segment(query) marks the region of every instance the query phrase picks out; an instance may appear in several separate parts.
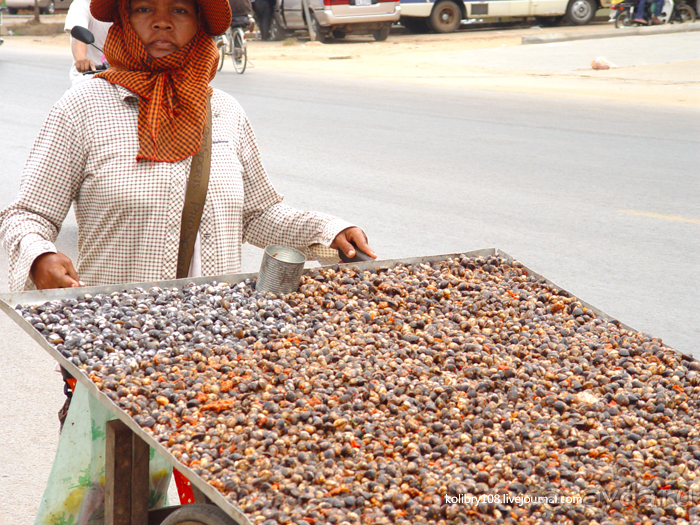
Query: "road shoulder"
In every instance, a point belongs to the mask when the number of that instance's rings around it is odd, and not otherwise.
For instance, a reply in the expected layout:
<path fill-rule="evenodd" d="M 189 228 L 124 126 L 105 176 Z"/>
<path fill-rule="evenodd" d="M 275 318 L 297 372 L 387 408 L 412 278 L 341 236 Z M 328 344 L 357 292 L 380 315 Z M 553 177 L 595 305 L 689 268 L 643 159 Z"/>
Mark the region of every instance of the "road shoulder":
<path fill-rule="evenodd" d="M 386 42 L 375 42 L 369 37 L 351 37 L 329 44 L 308 41 L 305 37 L 290 38 L 283 42 L 263 42 L 250 39 L 248 43 L 249 68 L 245 75 L 253 75 L 258 71 L 273 71 L 313 77 L 341 77 L 461 90 L 480 90 L 519 93 L 541 96 L 603 101 L 629 104 L 700 108 L 700 55 L 689 42 L 700 28 L 700 23 L 655 28 L 641 28 L 643 34 L 636 30 L 616 29 L 609 24 L 562 28 L 514 27 L 462 31 L 450 34 L 392 34 Z M 44 53 L 69 52 L 68 35 L 6 38 L 6 49 L 40 48 Z M 680 50 L 685 46 L 692 50 L 686 55 L 680 54 L 673 59 L 661 54 L 651 56 L 643 51 L 648 44 L 662 39 L 678 41 Z M 590 64 L 598 57 L 607 58 L 618 66 L 607 70 L 594 70 Z M 222 75 L 235 74 L 232 65 L 226 61 Z M 542 44 L 522 45 L 523 41 L 537 38 Z M 638 47 L 640 52 L 626 52 Z"/>

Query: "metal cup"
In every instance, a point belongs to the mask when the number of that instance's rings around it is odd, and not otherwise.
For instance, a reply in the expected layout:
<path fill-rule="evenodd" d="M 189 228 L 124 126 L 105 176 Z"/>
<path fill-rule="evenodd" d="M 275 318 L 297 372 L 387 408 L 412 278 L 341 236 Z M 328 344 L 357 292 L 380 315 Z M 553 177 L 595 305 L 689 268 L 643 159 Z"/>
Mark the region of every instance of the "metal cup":
<path fill-rule="evenodd" d="M 303 253 L 293 248 L 280 245 L 270 245 L 265 248 L 261 265 L 256 284 L 256 291 L 265 293 L 270 292 L 277 294 L 286 294 L 295 292 L 299 289 L 301 275 L 303 271 L 306 259 Z"/>

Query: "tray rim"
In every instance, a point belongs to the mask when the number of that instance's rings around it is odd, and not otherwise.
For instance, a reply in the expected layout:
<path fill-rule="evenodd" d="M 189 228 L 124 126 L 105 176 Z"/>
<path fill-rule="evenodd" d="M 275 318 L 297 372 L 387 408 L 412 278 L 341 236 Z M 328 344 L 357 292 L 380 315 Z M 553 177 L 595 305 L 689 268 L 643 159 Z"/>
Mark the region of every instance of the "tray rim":
<path fill-rule="evenodd" d="M 183 288 L 192 283 L 197 285 L 206 284 L 216 285 L 225 283 L 232 285 L 257 277 L 258 273 L 243 273 L 138 283 L 131 283 L 73 288 L 27 291 L 0 295 L 0 308 L 52 357 L 72 375 L 116 417 L 122 421 L 136 434 L 165 457 L 168 462 L 186 476 L 190 482 L 240 525 L 253 525 L 240 508 L 228 501 L 220 492 L 198 476 L 195 472 L 178 461 L 168 450 L 145 431 L 94 384 L 87 375 L 59 352 L 15 309 L 19 305 L 38 305 L 66 299 L 77 299 L 87 294 L 107 294 L 140 288 L 146 291 L 154 287 L 165 288 Z M 320 268 L 339 267 L 356 267 L 362 270 L 373 270 L 395 266 L 399 264 L 422 264 L 443 261 L 449 258 L 464 257 L 483 257 L 498 256 L 510 263 L 517 261 L 529 275 L 574 297 L 586 308 L 601 318 L 618 323 L 623 330 L 637 331 L 579 298 L 523 264 L 518 260 L 497 248 L 488 248 L 447 254 L 327 265 Z M 318 268 L 304 268 L 303 275 L 308 274 Z"/>
<path fill-rule="evenodd" d="M 0 294 L 0 308 L 5 304 L 13 308 L 17 305 L 37 305 L 56 300 L 71 299 L 76 299 L 87 294 L 107 294 L 140 288 L 146 291 L 154 287 L 165 288 L 183 288 L 192 282 L 197 285 L 206 284 L 237 284 L 248 279 L 255 279 L 259 272 L 254 272 L 169 280 L 116 284 L 70 288 L 25 291 L 13 293 Z M 370 270 L 402 264 L 431 263 L 457 257 L 487 257 L 495 255 L 503 258 L 510 263 L 517 261 L 528 274 L 576 298 L 585 307 L 604 319 L 619 323 L 621 328 L 633 331 L 638 331 L 583 300 L 525 265 L 519 260 L 497 248 L 487 248 L 475 250 L 445 254 L 404 258 L 387 259 L 350 263 L 342 263 L 327 265 L 320 267 L 357 267 L 361 270 Z M 307 275 L 316 268 L 305 268 L 302 275 Z"/>

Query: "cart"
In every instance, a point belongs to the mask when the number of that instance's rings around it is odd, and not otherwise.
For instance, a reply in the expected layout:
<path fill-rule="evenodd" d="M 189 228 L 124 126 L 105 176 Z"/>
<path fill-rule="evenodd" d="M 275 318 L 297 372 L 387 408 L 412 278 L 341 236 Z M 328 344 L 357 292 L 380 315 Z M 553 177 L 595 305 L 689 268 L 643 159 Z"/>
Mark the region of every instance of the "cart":
<path fill-rule="evenodd" d="M 180 288 L 190 283 L 201 284 L 216 282 L 234 284 L 256 277 L 255 273 L 144 283 L 81 288 L 46 290 L 0 295 L 0 308 L 27 333 L 97 399 L 117 417 L 108 423 L 105 482 L 105 525 L 174 525 L 178 524 L 227 525 L 251 525 L 250 521 L 242 511 L 227 500 L 221 493 L 176 459 L 170 452 L 147 433 L 106 395 L 77 367 L 57 350 L 14 308 L 18 305 L 37 305 L 56 300 L 75 299 L 87 294 L 107 294 L 137 287 L 145 289 L 155 286 L 163 288 Z M 149 445 L 158 452 L 191 483 L 195 504 L 169 507 L 148 511 L 148 465 Z M 463 253 L 414 258 L 350 263 L 361 270 L 393 266 L 399 263 L 408 264 L 430 263 L 456 257 L 488 257 L 496 255 L 512 263 L 512 257 L 496 249 L 486 249 Z M 581 300 L 582 305 L 594 312 L 597 316 L 612 321 L 611 317 Z M 562 289 L 524 266 L 528 274 L 561 290 Z M 629 330 L 633 329 L 613 320 L 622 328 Z"/>

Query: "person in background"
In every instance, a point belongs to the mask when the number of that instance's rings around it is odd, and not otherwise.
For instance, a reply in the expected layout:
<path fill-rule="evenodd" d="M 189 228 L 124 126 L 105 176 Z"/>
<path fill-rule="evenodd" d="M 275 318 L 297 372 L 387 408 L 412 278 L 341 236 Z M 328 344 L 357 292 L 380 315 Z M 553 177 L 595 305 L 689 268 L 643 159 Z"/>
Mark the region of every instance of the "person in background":
<path fill-rule="evenodd" d="M 232 23 L 238 17 L 246 17 L 254 14 L 252 5 L 251 0 L 229 0 L 229 6 L 230 4 Z"/>
<path fill-rule="evenodd" d="M 231 28 L 236 28 L 238 27 L 242 28 L 244 32 L 250 30 L 252 25 L 251 17 L 254 13 L 251 0 L 229 0 L 229 3 L 231 11 Z"/>
<path fill-rule="evenodd" d="M 260 31 L 261 40 L 270 40 L 270 31 L 272 20 L 274 14 L 275 0 L 254 0 L 252 3 L 253 10 L 256 23 Z"/>
<path fill-rule="evenodd" d="M 663 23 L 659 18 L 662 12 L 665 1 L 663 0 L 658 0 L 654 3 L 653 14 L 651 21 L 651 25 L 659 25 Z M 646 25 L 650 23 L 644 18 L 645 12 L 646 0 L 639 0 L 637 11 L 634 22 Z"/>
<path fill-rule="evenodd" d="M 112 24 L 99 21 L 92 17 L 90 10 L 90 0 L 74 0 L 69 8 L 64 26 L 64 30 L 69 33 L 77 25 L 88 29 L 93 33 L 95 40 L 94 44 L 99 48 L 103 48 L 109 28 Z M 72 85 L 92 77 L 84 74 L 86 71 L 96 70 L 96 66 L 102 64 L 102 55 L 96 48 L 83 43 L 71 37 L 71 50 L 74 61 L 69 74 Z"/>

